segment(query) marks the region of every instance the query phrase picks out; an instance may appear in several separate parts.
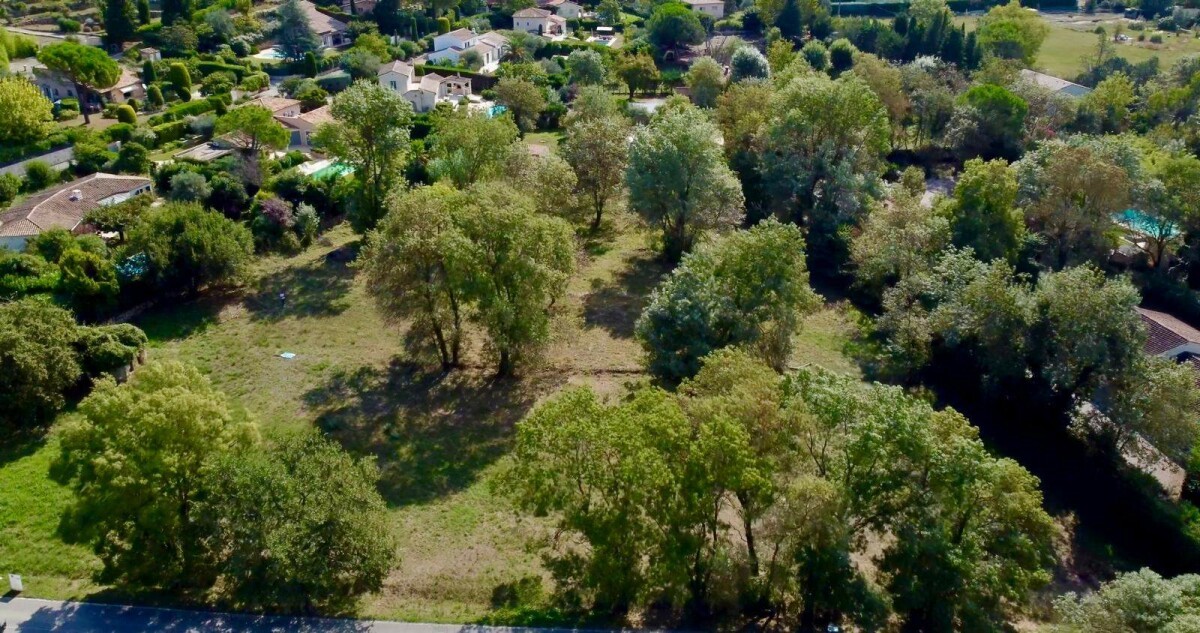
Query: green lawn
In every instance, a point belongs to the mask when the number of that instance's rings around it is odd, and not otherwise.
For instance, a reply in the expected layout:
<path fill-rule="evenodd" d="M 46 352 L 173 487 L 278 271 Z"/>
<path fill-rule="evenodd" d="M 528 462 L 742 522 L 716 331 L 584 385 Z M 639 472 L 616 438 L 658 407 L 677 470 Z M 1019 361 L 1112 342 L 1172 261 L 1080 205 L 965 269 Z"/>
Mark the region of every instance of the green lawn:
<path fill-rule="evenodd" d="M 517 515 L 490 484 L 507 453 L 514 423 L 540 400 L 569 384 L 587 384 L 608 397 L 619 397 L 631 381 L 644 380 L 632 327 L 650 292 L 666 272 L 651 248 L 651 233 L 619 213 L 602 235 L 585 240 L 578 271 L 556 310 L 554 337 L 538 368 L 527 372 L 519 381 L 495 383 L 478 339 L 472 341 L 467 369 L 444 377 L 414 365 L 405 349 L 402 326 L 381 321 L 350 264 L 358 240 L 345 226 L 336 228 L 306 252 L 292 258 L 268 257 L 256 263 L 255 278 L 241 291 L 158 307 L 138 320 L 151 339 L 150 358 L 192 362 L 257 419 L 267 435 L 315 425 L 355 453 L 375 456 L 381 467 L 381 491 L 389 505 L 400 546 L 400 562 L 381 592 L 364 600 L 362 615 L 434 622 L 473 622 L 488 616 L 493 588 L 529 575 L 545 575 L 534 543 L 549 534 L 545 522 Z M 52 433 L 49 439 L 18 443 L 0 453 L 0 571 L 24 573 L 29 597 L 84 597 L 101 589 L 89 579 L 99 563 L 86 547 L 64 544 L 56 535 L 57 518 L 69 500 L 69 492 L 48 480 L 48 468 L 57 448 Z M 829 307 L 811 318 L 797 340 L 796 364 L 818 363 L 839 371 L 856 371 L 841 351 L 850 331 L 850 320 L 839 307 Z M 284 350 L 298 355 L 291 361 L 278 357 Z"/>
<path fill-rule="evenodd" d="M 1050 27 L 1050 33 L 1043 45 L 1037 61 L 1039 69 L 1052 75 L 1072 80 L 1085 68 L 1082 59 L 1095 51 L 1097 36 L 1093 31 L 1097 25 L 1104 25 L 1109 33 L 1113 33 L 1114 21 L 1110 16 L 1099 17 L 1080 14 L 1073 19 L 1065 21 L 1055 20 L 1047 22 Z M 1164 40 L 1163 44 L 1153 44 L 1148 41 L 1154 30 L 1145 30 L 1147 41 L 1143 42 L 1136 41 L 1139 32 L 1126 29 L 1125 33 L 1135 40 L 1131 42 L 1114 44 L 1116 53 L 1134 64 L 1158 56 L 1161 68 L 1167 69 L 1179 59 L 1200 53 L 1200 41 L 1191 35 L 1160 32 Z M 966 23 L 968 30 L 974 30 L 977 21 L 975 17 L 957 18 L 958 23 Z"/>

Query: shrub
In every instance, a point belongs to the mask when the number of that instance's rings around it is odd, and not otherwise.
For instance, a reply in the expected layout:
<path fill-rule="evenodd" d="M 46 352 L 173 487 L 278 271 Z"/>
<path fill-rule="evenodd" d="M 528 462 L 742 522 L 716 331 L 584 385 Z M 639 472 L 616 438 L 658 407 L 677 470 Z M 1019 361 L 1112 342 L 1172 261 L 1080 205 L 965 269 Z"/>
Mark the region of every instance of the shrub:
<path fill-rule="evenodd" d="M 123 124 L 134 125 L 137 121 L 136 113 L 130 105 L 126 104 L 122 104 L 116 108 L 115 114 L 118 121 Z"/>
<path fill-rule="evenodd" d="M 36 160 L 26 163 L 23 190 L 27 193 L 41 191 L 58 181 L 58 173 L 44 161 Z"/>
<path fill-rule="evenodd" d="M 1151 43 L 1156 44 L 1163 44 L 1163 38 L 1161 34 L 1155 34 L 1151 35 L 1149 39 Z"/>
<path fill-rule="evenodd" d="M 202 174 L 189 171 L 185 171 L 177 174 L 171 178 L 170 183 L 169 200 L 181 202 L 205 202 L 212 191 L 206 179 Z"/>
<path fill-rule="evenodd" d="M 149 103 L 156 107 L 162 107 L 164 104 L 164 99 L 160 88 L 156 85 L 151 85 L 148 90 L 148 97 Z"/>
<path fill-rule="evenodd" d="M 111 141 L 119 141 L 124 142 L 130 140 L 135 127 L 128 123 L 117 123 L 105 129 L 103 133 L 105 137 Z"/>

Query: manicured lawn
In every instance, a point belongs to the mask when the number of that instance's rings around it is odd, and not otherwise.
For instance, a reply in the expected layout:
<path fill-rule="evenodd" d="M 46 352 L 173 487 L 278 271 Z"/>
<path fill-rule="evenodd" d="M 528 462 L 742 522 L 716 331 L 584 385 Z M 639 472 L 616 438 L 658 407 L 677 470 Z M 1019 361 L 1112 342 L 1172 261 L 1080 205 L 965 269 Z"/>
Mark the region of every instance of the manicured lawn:
<path fill-rule="evenodd" d="M 545 522 L 516 514 L 492 481 L 506 460 L 514 424 L 542 399 L 567 385 L 587 384 L 608 397 L 620 397 L 628 383 L 645 380 L 632 328 L 650 292 L 667 271 L 652 251 L 652 233 L 618 212 L 600 235 L 584 240 L 577 273 L 555 311 L 554 338 L 538 366 L 515 381 L 495 382 L 491 363 L 476 336 L 471 340 L 467 369 L 443 376 L 416 363 L 405 349 L 404 326 L 382 321 L 351 264 L 358 239 L 343 225 L 300 256 L 263 258 L 243 290 L 155 308 L 138 320 L 151 339 L 151 359 L 179 359 L 199 366 L 223 390 L 255 416 L 268 436 L 316 425 L 354 453 L 375 457 L 382 470 L 380 489 L 391 508 L 401 559 L 382 592 L 363 601 L 362 615 L 436 622 L 473 622 L 488 615 L 495 586 L 531 575 L 545 576 L 535 542 L 549 533 Z M 57 521 L 70 493 L 49 480 L 48 469 L 57 449 L 52 435 L 48 440 L 20 442 L 0 453 L 0 572 L 23 572 L 29 597 L 84 597 L 101 589 L 89 579 L 99 563 L 86 546 L 66 545 L 56 535 Z M 842 353 L 852 323 L 839 308 L 830 307 L 810 318 L 798 338 L 794 365 L 817 363 L 838 371 L 857 371 Z M 291 361 L 277 356 L 285 350 L 297 354 Z"/>
<path fill-rule="evenodd" d="M 1083 57 L 1094 53 L 1098 36 L 1093 32 L 1096 26 L 1103 25 L 1111 36 L 1114 29 L 1115 20 L 1111 15 L 1095 16 L 1076 14 L 1070 18 L 1057 16 L 1052 20 L 1047 20 L 1051 30 L 1040 52 L 1037 64 L 1045 73 L 1072 80 L 1084 69 Z M 1157 31 L 1146 29 L 1146 42 L 1135 41 L 1139 33 L 1126 28 L 1125 33 L 1135 40 L 1127 43 L 1114 43 L 1116 54 L 1136 64 L 1156 56 L 1160 59 L 1160 68 L 1166 69 L 1180 59 L 1200 53 L 1200 41 L 1190 34 L 1177 34 L 1158 32 L 1163 38 L 1163 44 L 1151 44 L 1148 38 Z M 973 30 L 977 21 L 976 17 L 962 17 L 956 21 L 966 23 L 968 30 Z"/>

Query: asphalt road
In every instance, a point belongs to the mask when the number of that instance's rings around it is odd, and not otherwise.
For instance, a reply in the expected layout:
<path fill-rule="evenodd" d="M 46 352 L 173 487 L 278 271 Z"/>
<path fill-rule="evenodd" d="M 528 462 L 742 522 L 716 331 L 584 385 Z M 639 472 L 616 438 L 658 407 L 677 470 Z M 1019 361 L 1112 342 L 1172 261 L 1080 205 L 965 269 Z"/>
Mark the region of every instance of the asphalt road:
<path fill-rule="evenodd" d="M 150 633 L 154 632 L 173 633 L 452 633 L 569 633 L 571 629 L 542 629 L 469 625 L 447 625 L 317 618 L 299 618 L 219 613 L 20 598 L 0 597 L 0 633 L 35 633 L 50 632 L 73 633 Z"/>

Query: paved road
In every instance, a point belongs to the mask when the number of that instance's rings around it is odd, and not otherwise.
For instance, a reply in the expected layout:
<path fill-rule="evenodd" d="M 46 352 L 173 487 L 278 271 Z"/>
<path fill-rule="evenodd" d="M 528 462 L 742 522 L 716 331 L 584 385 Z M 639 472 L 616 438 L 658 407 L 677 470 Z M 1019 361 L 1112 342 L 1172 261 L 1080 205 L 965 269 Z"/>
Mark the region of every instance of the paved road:
<path fill-rule="evenodd" d="M 540 629 L 467 625 L 444 625 L 314 618 L 296 618 L 213 613 L 181 610 L 0 597 L 0 633 L 35 633 L 50 632 L 73 633 L 277 633 L 559 633 L 569 633 L 569 629 Z"/>

